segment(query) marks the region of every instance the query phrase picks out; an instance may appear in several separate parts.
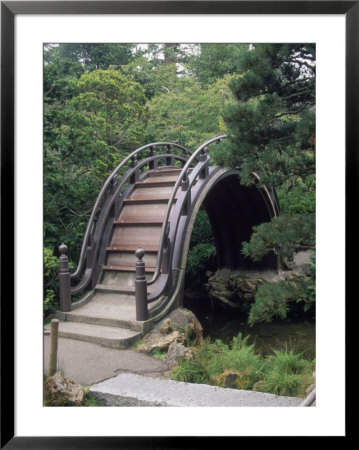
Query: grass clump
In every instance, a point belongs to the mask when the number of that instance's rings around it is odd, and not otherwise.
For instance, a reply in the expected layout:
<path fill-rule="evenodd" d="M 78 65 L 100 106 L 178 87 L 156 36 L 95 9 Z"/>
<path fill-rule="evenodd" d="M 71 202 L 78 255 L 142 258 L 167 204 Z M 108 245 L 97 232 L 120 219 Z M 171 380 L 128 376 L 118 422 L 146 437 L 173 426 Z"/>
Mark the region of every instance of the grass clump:
<path fill-rule="evenodd" d="M 254 345 L 247 345 L 247 337 L 242 340 L 239 334 L 232 342 L 230 346 L 219 340 L 212 342 L 207 338 L 196 348 L 196 359 L 182 362 L 171 374 L 171 377 L 176 380 L 197 383 L 202 383 L 220 386 L 225 384 L 225 379 L 221 376 L 225 371 L 230 371 L 236 373 L 236 387 L 242 389 L 250 389 L 253 384 L 261 379 L 264 364 L 259 355 L 255 353 Z"/>
<path fill-rule="evenodd" d="M 213 342 L 208 338 L 194 349 L 197 357 L 193 360 L 183 361 L 170 372 L 169 376 L 174 380 L 195 383 L 202 383 L 211 385 L 264 392 L 287 396 L 304 397 L 306 389 L 313 383 L 313 377 L 314 361 L 305 360 L 302 354 L 297 354 L 292 350 L 274 351 L 272 355 L 264 357 L 255 351 L 254 344 L 248 344 L 248 336 L 243 339 L 240 333 L 237 337 L 233 338 L 232 343 L 228 345 L 219 340 Z"/>
<path fill-rule="evenodd" d="M 166 351 L 162 351 L 157 347 L 155 347 L 150 353 L 154 358 L 162 360 L 163 359 L 166 357 L 167 353 Z"/>
<path fill-rule="evenodd" d="M 284 351 L 274 351 L 274 354 L 267 356 L 266 363 L 265 378 L 254 387 L 254 391 L 269 392 L 277 395 L 305 397 L 305 391 L 313 381 L 312 372 L 313 374 L 314 361 L 309 361 L 303 358 L 303 353 L 296 353 L 292 350 L 287 349 Z"/>

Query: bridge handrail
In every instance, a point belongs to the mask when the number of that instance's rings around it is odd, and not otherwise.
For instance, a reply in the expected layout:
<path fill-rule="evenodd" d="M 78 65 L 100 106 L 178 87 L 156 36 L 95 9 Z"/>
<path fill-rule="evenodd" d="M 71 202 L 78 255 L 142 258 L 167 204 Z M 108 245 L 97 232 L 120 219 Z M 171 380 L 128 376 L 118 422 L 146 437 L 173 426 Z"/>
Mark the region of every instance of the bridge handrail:
<path fill-rule="evenodd" d="M 183 180 L 187 178 L 187 171 L 193 162 L 207 146 L 217 141 L 221 141 L 228 136 L 226 135 L 222 135 L 210 139 L 205 142 L 196 149 L 192 154 L 183 168 L 175 184 L 170 197 L 169 202 L 168 200 L 166 211 L 164 216 L 159 245 L 157 262 L 153 277 L 147 281 L 147 286 L 154 284 L 157 280 L 159 276 L 161 271 L 161 267 L 163 256 L 163 252 L 167 234 L 170 213 L 176 195 L 179 187 Z"/>
<path fill-rule="evenodd" d="M 100 203 L 103 199 L 105 193 L 108 187 L 112 181 L 117 175 L 121 168 L 123 168 L 130 160 L 134 160 L 138 153 L 148 148 L 155 147 L 169 146 L 180 149 L 184 152 L 185 155 L 191 155 L 191 152 L 186 148 L 176 143 L 170 142 L 164 142 L 160 141 L 144 145 L 138 148 L 131 153 L 126 157 L 120 163 L 107 178 L 100 191 L 94 205 L 88 222 L 83 241 L 82 245 L 78 264 L 76 270 L 71 275 L 70 273 L 70 278 L 74 278 L 78 276 L 82 270 L 85 257 L 86 249 L 94 224 L 95 217 Z M 193 155 L 189 158 L 193 161 Z"/>

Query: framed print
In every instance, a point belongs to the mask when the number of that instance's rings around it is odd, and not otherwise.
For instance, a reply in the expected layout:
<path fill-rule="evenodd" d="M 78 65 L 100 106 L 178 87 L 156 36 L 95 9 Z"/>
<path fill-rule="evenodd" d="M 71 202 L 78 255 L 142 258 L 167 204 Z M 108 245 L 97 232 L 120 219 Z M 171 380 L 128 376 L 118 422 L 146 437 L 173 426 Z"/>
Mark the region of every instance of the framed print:
<path fill-rule="evenodd" d="M 350 213 L 357 205 L 358 173 L 359 37 L 359 1 L 137 1 L 1 1 L 1 352 L 1 448 L 17 449 L 104 448 L 198 447 L 227 437 L 322 436 L 346 437 L 345 357 L 346 317 L 345 295 L 353 278 L 353 265 L 350 255 L 356 241 Z M 43 45 L 66 43 L 126 43 L 147 44 L 172 42 L 188 43 L 257 44 L 266 43 L 314 43 L 317 50 L 316 107 L 316 173 L 318 181 L 316 220 L 316 240 L 317 244 L 316 369 L 317 399 L 315 408 L 242 408 L 238 407 L 136 408 L 44 408 L 42 403 L 43 387 L 42 307 L 43 193 Z M 154 111 L 148 120 L 155 122 Z"/>

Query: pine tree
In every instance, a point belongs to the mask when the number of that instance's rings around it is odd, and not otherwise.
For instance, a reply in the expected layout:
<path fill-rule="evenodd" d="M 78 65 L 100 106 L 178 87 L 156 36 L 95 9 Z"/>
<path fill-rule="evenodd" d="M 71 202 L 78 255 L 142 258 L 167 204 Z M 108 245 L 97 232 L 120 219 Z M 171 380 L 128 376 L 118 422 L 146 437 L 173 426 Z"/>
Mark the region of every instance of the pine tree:
<path fill-rule="evenodd" d="M 230 86 L 237 101 L 225 110 L 224 117 L 230 136 L 212 155 L 214 162 L 221 165 L 239 168 L 241 183 L 245 185 L 271 186 L 276 187 L 285 206 L 283 217 L 273 219 L 271 223 L 261 224 L 255 228 L 249 243 L 244 243 L 243 254 L 256 260 L 273 251 L 278 255 L 284 265 L 294 251 L 303 248 L 315 249 L 315 215 L 313 211 L 313 194 L 315 184 L 315 44 L 255 44 L 250 47 L 250 51 L 242 53 L 239 65 L 240 75 L 231 81 Z M 273 289 L 268 289 L 267 305 L 266 318 L 276 316 L 275 298 L 279 294 Z M 291 198 L 298 199 L 298 193 L 309 201 L 300 201 L 301 205 L 309 205 L 300 210 L 290 203 Z M 252 322 L 263 318 L 252 315 Z M 294 197 L 290 195 L 293 191 L 297 193 Z M 288 297 L 287 301 L 292 301 L 293 297 Z M 302 298 L 306 303 L 310 300 Z"/>

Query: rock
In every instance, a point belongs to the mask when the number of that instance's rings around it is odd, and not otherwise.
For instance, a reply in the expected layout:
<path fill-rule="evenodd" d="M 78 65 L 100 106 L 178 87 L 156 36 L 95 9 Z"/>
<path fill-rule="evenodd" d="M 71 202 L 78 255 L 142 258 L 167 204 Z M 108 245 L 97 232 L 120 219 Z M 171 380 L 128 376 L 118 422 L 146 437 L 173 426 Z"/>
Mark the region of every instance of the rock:
<path fill-rule="evenodd" d="M 185 339 L 183 334 L 176 330 L 168 334 L 163 334 L 158 330 L 154 330 L 145 336 L 138 350 L 145 353 L 149 353 L 156 348 L 161 351 L 167 351 L 169 347 L 172 342 L 176 342 L 183 343 Z"/>
<path fill-rule="evenodd" d="M 265 282 L 276 282 L 282 280 L 296 280 L 299 275 L 307 274 L 310 267 L 308 264 L 294 265 L 293 270 L 282 270 L 278 271 L 265 269 L 261 270 L 232 269 L 226 268 L 219 269 L 214 275 L 208 278 L 208 282 L 205 286 L 210 298 L 224 307 L 231 308 L 241 309 L 246 302 L 252 303 L 255 299 L 256 294 L 259 286 Z"/>
<path fill-rule="evenodd" d="M 237 295 L 240 299 L 243 298 L 249 300 L 254 301 L 257 290 L 260 285 L 264 282 L 263 278 L 255 277 L 249 277 L 244 275 L 238 277 L 233 280 L 234 284 L 234 288 L 236 291 Z"/>
<path fill-rule="evenodd" d="M 180 307 L 171 312 L 168 317 L 172 324 L 172 329 L 177 330 L 184 334 L 185 338 L 185 344 L 190 340 L 194 340 L 196 343 L 202 341 L 202 333 L 203 329 L 201 324 L 193 312 L 184 308 Z"/>
<path fill-rule="evenodd" d="M 161 324 L 160 328 L 160 332 L 163 334 L 169 334 L 172 330 L 173 332 L 173 325 L 170 319 L 165 319 Z"/>
<path fill-rule="evenodd" d="M 208 279 L 208 283 L 206 285 L 206 289 L 210 297 L 215 300 L 229 307 L 238 308 L 239 306 L 233 287 L 229 281 L 232 273 L 230 269 L 219 269 L 213 276 Z"/>
<path fill-rule="evenodd" d="M 156 348 L 161 351 L 167 351 L 172 342 L 186 344 L 191 341 L 198 342 L 202 341 L 202 326 L 194 314 L 190 311 L 183 308 L 178 308 L 173 311 L 161 322 L 157 326 L 157 327 L 145 336 L 139 348 L 139 351 L 149 353 Z"/>
<path fill-rule="evenodd" d="M 218 385 L 229 388 L 236 388 L 237 386 L 237 381 L 240 375 L 240 372 L 228 370 L 224 372 L 217 378 Z"/>
<path fill-rule="evenodd" d="M 184 345 L 180 343 L 172 342 L 169 347 L 167 356 L 164 358 L 164 362 L 171 368 L 177 366 L 182 358 L 186 360 L 191 360 L 195 358 L 195 353 L 190 349 L 184 346 Z"/>
<path fill-rule="evenodd" d="M 48 378 L 45 382 L 44 389 L 44 396 L 46 403 L 52 406 L 64 406 L 85 405 L 87 401 L 86 400 L 86 394 L 82 386 L 66 378 L 59 372 L 56 372 L 53 376 Z"/>

